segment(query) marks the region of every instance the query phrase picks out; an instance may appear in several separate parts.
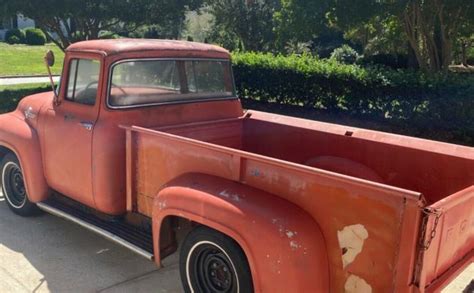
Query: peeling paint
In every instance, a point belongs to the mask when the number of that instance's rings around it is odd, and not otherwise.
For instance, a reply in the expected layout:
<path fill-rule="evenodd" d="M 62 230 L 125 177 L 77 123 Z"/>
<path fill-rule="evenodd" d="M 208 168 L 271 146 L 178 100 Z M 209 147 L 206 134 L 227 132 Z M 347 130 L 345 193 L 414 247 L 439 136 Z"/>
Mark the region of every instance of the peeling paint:
<path fill-rule="evenodd" d="M 372 291 L 372 287 L 363 279 L 355 275 L 350 275 L 347 279 L 345 284 L 344 287 L 344 292 L 347 293 L 371 293 Z"/>
<path fill-rule="evenodd" d="M 364 242 L 368 237 L 368 232 L 363 225 L 359 224 L 344 227 L 342 230 L 337 232 L 338 239 L 341 250 L 343 267 L 344 269 L 348 265 L 353 262 L 357 255 L 362 251 Z"/>
<path fill-rule="evenodd" d="M 224 190 L 220 192 L 219 195 L 223 197 L 228 198 L 234 201 L 239 202 L 240 202 L 241 198 L 238 194 L 228 192 L 227 190 Z"/>
<path fill-rule="evenodd" d="M 165 208 L 166 208 L 167 204 L 166 205 L 166 201 L 159 201 L 158 204 L 159 210 L 161 210 Z"/>
<path fill-rule="evenodd" d="M 291 241 L 290 242 L 290 246 L 292 250 L 296 250 L 300 248 L 302 246 L 300 245 L 299 245 L 297 241 L 293 240 Z"/>
<path fill-rule="evenodd" d="M 288 238 L 293 238 L 294 237 L 296 233 L 295 233 L 291 231 L 287 231 L 286 234 Z"/>

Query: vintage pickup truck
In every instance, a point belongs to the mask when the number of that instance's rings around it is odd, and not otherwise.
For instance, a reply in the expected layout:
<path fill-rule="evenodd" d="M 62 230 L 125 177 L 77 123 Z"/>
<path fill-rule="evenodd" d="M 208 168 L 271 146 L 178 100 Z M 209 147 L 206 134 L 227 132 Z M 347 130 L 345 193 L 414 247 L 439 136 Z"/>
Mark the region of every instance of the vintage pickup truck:
<path fill-rule="evenodd" d="M 122 39 L 79 42 L 67 48 L 61 81 L 57 90 L 23 98 L 14 112 L 0 115 L 1 182 L 6 202 L 12 211 L 22 216 L 35 215 L 40 209 L 73 221 L 127 247 L 160 265 L 163 258 L 180 249 L 180 272 L 185 292 L 433 292 L 441 289 L 474 260 L 474 148 L 253 111 L 244 111 L 235 91 L 229 52 L 217 46 L 179 41 Z M 49 53 L 46 62 L 50 67 L 55 61 Z"/>

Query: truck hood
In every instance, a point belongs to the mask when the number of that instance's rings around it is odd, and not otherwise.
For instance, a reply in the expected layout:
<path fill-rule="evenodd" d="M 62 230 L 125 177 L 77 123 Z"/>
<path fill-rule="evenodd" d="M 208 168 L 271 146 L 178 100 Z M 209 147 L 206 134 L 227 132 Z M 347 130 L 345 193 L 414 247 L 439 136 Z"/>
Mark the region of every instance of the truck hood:
<path fill-rule="evenodd" d="M 24 97 L 19 103 L 15 112 L 16 116 L 26 121 L 31 126 L 36 129 L 39 114 L 42 107 L 48 104 L 51 104 L 53 100 L 54 94 L 51 90 L 50 92 L 45 92 L 32 95 Z"/>

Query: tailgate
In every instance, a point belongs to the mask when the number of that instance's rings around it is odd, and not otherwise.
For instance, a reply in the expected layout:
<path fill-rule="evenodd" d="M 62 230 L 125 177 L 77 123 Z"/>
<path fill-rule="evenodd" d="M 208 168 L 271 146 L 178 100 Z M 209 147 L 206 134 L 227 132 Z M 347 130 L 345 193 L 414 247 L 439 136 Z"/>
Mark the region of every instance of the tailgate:
<path fill-rule="evenodd" d="M 465 189 L 429 206 L 424 210 L 425 214 L 422 225 L 419 257 L 417 267 L 417 278 L 416 282 L 421 290 L 433 291 L 445 285 L 455 277 L 460 270 L 472 262 L 474 246 L 474 185 Z"/>

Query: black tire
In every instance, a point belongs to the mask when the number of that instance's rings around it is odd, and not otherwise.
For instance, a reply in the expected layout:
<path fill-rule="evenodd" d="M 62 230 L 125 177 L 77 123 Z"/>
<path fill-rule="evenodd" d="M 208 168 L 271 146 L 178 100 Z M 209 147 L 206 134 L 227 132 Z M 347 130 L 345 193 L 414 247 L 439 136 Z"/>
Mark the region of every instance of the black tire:
<path fill-rule="evenodd" d="M 253 288 L 252 278 L 246 256 L 238 244 L 232 239 L 221 233 L 206 227 L 200 226 L 191 231 L 185 238 L 180 251 L 180 271 L 181 279 L 185 292 L 204 293 L 215 293 L 219 292 L 234 293 L 250 293 L 254 291 Z"/>
<path fill-rule="evenodd" d="M 29 201 L 24 183 L 23 176 L 19 161 L 15 155 L 10 153 L 5 155 L 0 164 L 0 172 L 2 189 L 3 195 L 8 206 L 15 214 L 26 217 L 31 216 L 38 215 L 40 211 L 36 204 Z"/>

